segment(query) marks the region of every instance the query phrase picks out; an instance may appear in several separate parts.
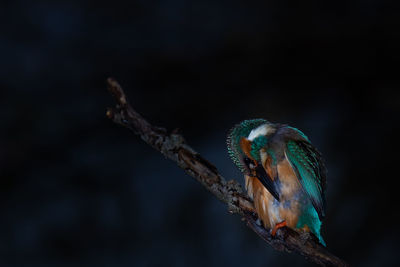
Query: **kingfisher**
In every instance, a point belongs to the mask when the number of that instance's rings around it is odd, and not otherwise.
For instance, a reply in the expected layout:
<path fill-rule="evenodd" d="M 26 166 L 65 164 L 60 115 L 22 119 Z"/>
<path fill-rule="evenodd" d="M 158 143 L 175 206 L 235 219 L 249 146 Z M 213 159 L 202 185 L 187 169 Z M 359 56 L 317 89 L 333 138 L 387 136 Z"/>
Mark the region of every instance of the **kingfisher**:
<path fill-rule="evenodd" d="M 320 153 L 311 143 L 307 136 L 299 130 L 286 124 L 272 123 L 264 119 L 253 119 L 243 121 L 232 128 L 227 139 L 228 153 L 235 164 L 244 175 L 246 189 L 249 197 L 253 200 L 258 216 L 265 228 L 270 229 L 273 237 L 279 228 L 286 226 L 298 231 L 312 232 L 322 245 L 326 246 L 320 232 L 322 221 L 325 215 L 325 208 L 326 170 Z"/>

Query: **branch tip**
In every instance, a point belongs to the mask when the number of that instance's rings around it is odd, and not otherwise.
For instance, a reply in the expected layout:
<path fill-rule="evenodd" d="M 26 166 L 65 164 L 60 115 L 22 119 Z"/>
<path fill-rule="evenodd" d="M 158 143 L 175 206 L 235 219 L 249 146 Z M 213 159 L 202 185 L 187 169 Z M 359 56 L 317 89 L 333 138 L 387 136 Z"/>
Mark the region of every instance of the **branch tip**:
<path fill-rule="evenodd" d="M 119 104 L 122 106 L 126 106 L 127 104 L 127 102 L 125 94 L 122 88 L 118 82 L 113 78 L 110 77 L 107 79 L 108 89 L 112 94 L 117 102 Z"/>

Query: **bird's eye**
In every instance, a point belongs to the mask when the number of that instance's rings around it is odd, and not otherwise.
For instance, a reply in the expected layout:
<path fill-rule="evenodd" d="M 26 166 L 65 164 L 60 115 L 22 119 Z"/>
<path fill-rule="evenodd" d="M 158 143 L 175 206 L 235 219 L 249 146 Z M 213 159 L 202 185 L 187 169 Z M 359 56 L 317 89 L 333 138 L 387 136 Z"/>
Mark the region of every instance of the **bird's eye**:
<path fill-rule="evenodd" d="M 248 168 L 252 170 L 253 169 L 255 168 L 255 164 L 254 164 L 253 160 L 249 159 L 251 158 L 245 157 L 244 160 L 244 162 Z"/>

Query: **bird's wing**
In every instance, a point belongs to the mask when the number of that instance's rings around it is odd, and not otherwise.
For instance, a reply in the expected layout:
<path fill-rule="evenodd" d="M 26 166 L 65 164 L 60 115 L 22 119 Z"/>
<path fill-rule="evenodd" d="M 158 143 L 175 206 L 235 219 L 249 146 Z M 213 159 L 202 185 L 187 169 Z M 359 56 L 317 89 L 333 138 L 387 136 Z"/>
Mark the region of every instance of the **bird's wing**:
<path fill-rule="evenodd" d="M 326 176 L 326 171 L 319 152 L 316 149 L 311 143 L 305 140 L 289 140 L 286 144 L 286 148 L 285 153 L 287 158 L 295 172 L 303 188 L 309 197 L 321 220 L 325 215 L 325 198 Z"/>

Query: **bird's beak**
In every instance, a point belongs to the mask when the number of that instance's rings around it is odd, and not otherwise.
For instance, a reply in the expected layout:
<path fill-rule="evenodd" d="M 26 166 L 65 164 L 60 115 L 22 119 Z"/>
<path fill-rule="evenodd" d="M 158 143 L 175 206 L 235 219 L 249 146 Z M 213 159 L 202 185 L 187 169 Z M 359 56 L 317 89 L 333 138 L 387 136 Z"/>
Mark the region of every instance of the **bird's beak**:
<path fill-rule="evenodd" d="M 261 164 L 258 164 L 255 169 L 256 177 L 265 187 L 271 194 L 275 199 L 279 201 L 279 193 L 277 189 L 276 183 L 274 181 L 268 174 L 264 168 Z"/>

